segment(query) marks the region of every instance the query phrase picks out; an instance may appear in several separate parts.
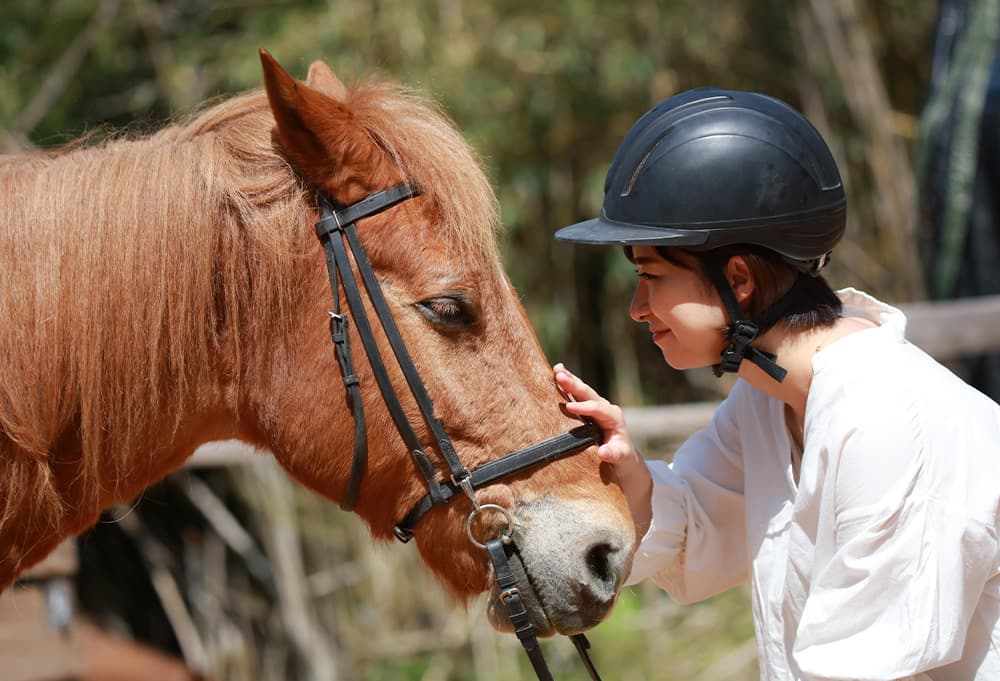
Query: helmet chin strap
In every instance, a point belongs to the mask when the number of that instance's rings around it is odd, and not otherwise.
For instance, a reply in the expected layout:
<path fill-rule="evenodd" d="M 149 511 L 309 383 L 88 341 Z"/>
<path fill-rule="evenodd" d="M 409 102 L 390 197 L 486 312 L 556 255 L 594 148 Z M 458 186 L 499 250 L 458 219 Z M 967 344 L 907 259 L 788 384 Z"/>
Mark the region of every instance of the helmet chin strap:
<path fill-rule="evenodd" d="M 707 273 L 718 291 L 732 321 L 732 325 L 728 337 L 730 344 L 722 351 L 720 363 L 713 366 L 713 370 L 716 376 L 720 377 L 725 373 L 737 373 L 744 359 L 750 361 L 779 383 L 785 378 L 787 371 L 776 362 L 776 355 L 759 350 L 751 345 L 761 333 L 767 331 L 780 317 L 783 313 L 790 294 L 795 285 L 778 302 L 762 315 L 763 319 L 759 322 L 748 320 L 738 303 L 724 272 L 723 264 L 716 260 L 708 260 L 707 265 Z"/>

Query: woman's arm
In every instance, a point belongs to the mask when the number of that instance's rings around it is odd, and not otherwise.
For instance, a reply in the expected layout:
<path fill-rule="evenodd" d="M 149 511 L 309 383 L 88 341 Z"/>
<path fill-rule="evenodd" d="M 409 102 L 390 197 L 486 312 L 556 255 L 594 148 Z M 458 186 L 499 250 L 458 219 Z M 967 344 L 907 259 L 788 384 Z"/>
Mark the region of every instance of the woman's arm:
<path fill-rule="evenodd" d="M 749 571 L 745 524 L 744 474 L 738 443 L 739 437 L 734 415 L 738 411 L 741 398 L 737 390 L 717 413 L 710 426 L 695 434 L 676 452 L 672 466 L 660 460 L 644 462 L 632 443 L 620 408 L 612 404 L 559 364 L 554 369 L 558 384 L 574 401 L 565 405 L 568 411 L 594 420 L 604 430 L 604 440 L 599 449 L 600 458 L 614 466 L 631 507 L 642 541 L 635 556 L 629 580 L 632 584 L 648 577 L 682 603 L 698 601 L 745 581 Z"/>

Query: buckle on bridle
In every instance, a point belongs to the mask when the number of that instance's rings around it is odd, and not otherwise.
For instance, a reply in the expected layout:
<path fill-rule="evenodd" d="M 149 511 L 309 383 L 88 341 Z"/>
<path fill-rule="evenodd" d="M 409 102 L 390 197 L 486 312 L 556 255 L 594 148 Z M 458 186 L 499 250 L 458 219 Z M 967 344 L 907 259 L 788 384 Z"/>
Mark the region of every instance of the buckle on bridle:
<path fill-rule="evenodd" d="M 413 526 L 425 513 L 445 503 L 460 489 L 470 498 L 473 508 L 466 522 L 467 535 L 473 544 L 487 550 L 490 555 L 501 593 L 500 600 L 506 606 L 516 633 L 540 679 L 551 680 L 532 628 L 531 621 L 505 554 L 514 550 L 514 519 L 510 511 L 496 504 L 481 504 L 476 496 L 476 489 L 534 466 L 550 462 L 581 450 L 598 439 L 593 433 L 581 434 L 577 429 L 511 453 L 475 469 L 475 483 L 461 462 L 444 427 L 434 415 L 433 405 L 390 312 L 381 287 L 354 226 L 356 222 L 419 194 L 419 189 L 408 183 L 376 192 L 346 207 L 338 207 L 321 194 L 317 195 L 321 217 L 315 224 L 315 231 L 324 247 L 334 306 L 340 305 L 340 280 L 342 276 L 344 295 L 386 406 L 419 471 L 426 480 L 428 492 L 392 530 L 399 542 L 408 543 L 414 536 Z M 368 298 L 419 409 L 453 475 L 451 481 L 439 482 L 436 468 L 427 455 L 392 385 L 373 334 L 358 281 L 359 276 L 368 294 Z M 330 313 L 331 334 L 345 382 L 349 386 L 355 424 L 355 452 L 343 508 L 352 509 L 357 498 L 366 463 L 365 426 L 361 397 L 349 352 L 348 317 L 337 312 Z M 476 515 L 487 510 L 500 511 L 508 524 L 496 538 L 479 543 L 471 530 Z M 599 681 L 582 645 L 573 640 L 593 679 Z"/>
<path fill-rule="evenodd" d="M 403 543 L 408 543 L 416 535 L 412 529 L 402 527 L 396 524 L 393 528 L 393 533 L 396 539 Z"/>
<path fill-rule="evenodd" d="M 327 214 L 322 216 L 314 225 L 316 233 L 321 240 L 335 232 L 343 231 L 343 226 L 339 218 L 337 211 L 331 209 Z"/>
<path fill-rule="evenodd" d="M 331 339 L 335 344 L 339 344 L 345 342 L 347 335 L 348 319 L 346 314 L 329 311 L 328 314 L 330 319 L 331 335 Z"/>
<path fill-rule="evenodd" d="M 498 594 L 497 599 L 506 606 L 510 600 L 517 599 L 521 599 L 521 591 L 516 587 L 511 587 L 504 590 Z"/>
<path fill-rule="evenodd" d="M 471 501 L 476 512 L 481 509 L 481 505 L 476 494 L 471 478 L 471 476 L 467 476 L 458 481 L 453 480 L 453 482 L 457 484 Z"/>

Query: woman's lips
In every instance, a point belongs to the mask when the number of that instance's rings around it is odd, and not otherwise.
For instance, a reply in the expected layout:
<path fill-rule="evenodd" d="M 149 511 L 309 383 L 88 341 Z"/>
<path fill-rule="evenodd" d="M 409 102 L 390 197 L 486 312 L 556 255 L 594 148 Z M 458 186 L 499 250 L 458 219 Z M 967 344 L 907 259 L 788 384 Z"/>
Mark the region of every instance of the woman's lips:
<path fill-rule="evenodd" d="M 655 343 L 666 337 L 669 333 L 669 329 L 662 330 L 652 331 L 652 339 L 654 343 Z"/>

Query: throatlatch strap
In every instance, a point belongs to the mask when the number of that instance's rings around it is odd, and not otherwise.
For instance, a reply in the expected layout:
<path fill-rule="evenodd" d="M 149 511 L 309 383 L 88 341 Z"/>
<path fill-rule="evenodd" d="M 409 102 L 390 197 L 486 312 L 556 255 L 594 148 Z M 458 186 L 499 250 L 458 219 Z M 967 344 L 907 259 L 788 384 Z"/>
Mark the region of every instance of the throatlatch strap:
<path fill-rule="evenodd" d="M 460 461 L 442 424 L 434 415 L 433 405 L 395 323 L 365 251 L 357 236 L 355 222 L 419 194 L 415 186 L 404 184 L 371 195 L 352 205 L 337 210 L 322 194 L 318 198 L 321 214 L 314 228 L 324 248 L 335 309 L 330 314 L 330 332 L 355 422 L 354 456 L 347 488 L 340 506 L 350 511 L 356 503 L 367 464 L 367 443 L 364 411 L 359 382 L 351 357 L 348 316 L 340 310 L 340 292 L 342 288 L 384 402 L 402 439 L 410 449 L 418 469 L 426 480 L 429 492 L 395 529 L 397 537 L 406 542 L 413 536 L 412 527 L 431 507 L 444 503 L 461 488 L 473 496 L 472 490 L 534 466 L 549 463 L 600 441 L 600 433 L 596 426 L 588 423 L 571 431 L 513 452 L 469 472 Z M 450 482 L 439 483 L 434 465 L 424 451 L 391 383 L 384 361 L 378 348 L 351 263 L 352 257 L 382 328 L 423 417 L 431 431 L 452 474 Z M 503 604 L 518 636 L 540 681 L 553 681 L 545 662 L 537 637 L 508 561 L 508 551 L 514 551 L 512 540 L 487 541 L 486 547 L 490 555 Z M 571 637 L 593 681 L 601 681 L 587 652 L 589 643 L 584 635 L 578 634 Z"/>
<path fill-rule="evenodd" d="M 341 314 L 338 277 L 335 256 L 328 239 L 323 242 L 326 262 L 334 303 L 334 310 L 330 314 L 330 333 L 352 414 L 354 425 L 354 439 L 352 463 L 347 488 L 339 505 L 343 510 L 352 511 L 356 504 L 360 491 L 361 482 L 367 469 L 367 449 L 366 422 L 360 388 L 360 383 L 355 371 L 350 350 L 349 324 L 348 315 Z"/>
<path fill-rule="evenodd" d="M 343 382 L 347 391 L 349 404 L 352 410 L 354 423 L 354 449 L 348 487 L 340 505 L 343 510 L 350 511 L 354 509 L 359 495 L 361 482 L 367 469 L 367 448 L 366 421 L 363 414 L 364 410 L 359 381 L 354 369 L 350 351 L 347 315 L 332 313 L 330 320 L 331 337 L 333 341 L 337 358 L 341 367 Z"/>
<path fill-rule="evenodd" d="M 346 315 L 340 315 L 338 278 L 342 281 L 349 308 L 354 315 L 360 336 L 382 397 L 401 437 L 412 453 L 426 457 L 395 393 L 374 337 L 344 243 L 345 230 L 353 227 L 354 221 L 381 211 L 419 193 L 414 186 L 406 184 L 377 192 L 338 212 L 322 194 L 318 198 L 322 216 L 315 226 L 317 235 L 323 244 L 326 254 L 327 266 L 334 298 L 335 311 L 331 316 L 331 330 L 345 385 L 349 391 L 355 423 L 354 456 L 347 490 L 341 505 L 350 511 L 356 502 L 367 463 L 367 445 L 363 406 L 357 378 L 351 359 Z M 433 496 L 440 498 L 438 483 L 418 461 L 418 467 L 425 476 Z M 370 270 L 370 265 L 365 257 L 364 262 Z M 359 271 L 364 269 L 359 262 Z"/>
<path fill-rule="evenodd" d="M 411 451 L 420 448 L 420 442 L 405 416 L 403 409 L 394 391 L 385 366 L 375 340 L 373 331 L 366 314 L 360 292 L 355 279 L 344 243 L 338 233 L 328 235 L 328 242 L 333 251 L 345 295 L 350 309 L 354 316 L 362 342 L 364 346 L 378 386 L 401 437 Z"/>
<path fill-rule="evenodd" d="M 360 334 L 370 357 L 375 343 L 366 320 L 363 327 L 361 317 L 365 315 L 359 296 L 354 300 L 346 282 L 350 279 L 353 288 L 358 289 L 340 235 L 346 240 L 370 300 L 397 361 L 425 421 L 431 431 L 455 481 L 461 483 L 469 474 L 462 464 L 443 425 L 435 416 L 433 405 L 399 332 L 370 263 L 357 235 L 355 221 L 382 211 L 395 204 L 418 195 L 420 191 L 413 185 L 406 183 L 372 194 L 352 205 L 334 210 L 322 196 L 323 216 L 316 226 L 317 233 L 333 246 L 337 268 L 345 282 L 345 289 L 351 309 L 358 321 Z M 412 432 L 412 428 L 402 415 L 401 408 L 398 414 L 390 408 L 394 420 L 413 456 L 418 468 L 425 477 L 435 503 L 443 503 L 444 499 L 439 485 L 433 475 L 433 466 L 414 435 L 412 442 L 404 431 Z M 384 398 L 389 402 L 385 388 L 389 383 L 378 382 Z M 390 389 L 397 404 L 399 400 Z M 378 363 L 384 365 L 379 354 Z"/>

